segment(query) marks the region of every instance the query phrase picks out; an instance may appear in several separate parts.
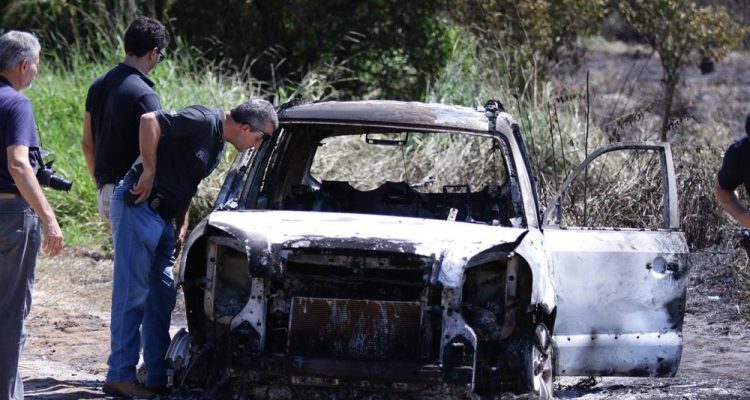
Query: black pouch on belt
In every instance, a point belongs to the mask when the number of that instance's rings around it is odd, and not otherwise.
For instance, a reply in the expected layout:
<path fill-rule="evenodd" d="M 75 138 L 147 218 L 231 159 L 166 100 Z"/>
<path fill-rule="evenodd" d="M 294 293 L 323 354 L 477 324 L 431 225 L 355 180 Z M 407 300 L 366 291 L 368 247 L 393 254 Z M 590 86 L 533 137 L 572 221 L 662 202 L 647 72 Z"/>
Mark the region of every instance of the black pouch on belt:
<path fill-rule="evenodd" d="M 150 196 L 147 201 L 150 208 L 160 215 L 160 217 L 166 221 L 171 220 L 175 216 L 170 207 L 164 196 L 156 190 L 153 190 Z"/>

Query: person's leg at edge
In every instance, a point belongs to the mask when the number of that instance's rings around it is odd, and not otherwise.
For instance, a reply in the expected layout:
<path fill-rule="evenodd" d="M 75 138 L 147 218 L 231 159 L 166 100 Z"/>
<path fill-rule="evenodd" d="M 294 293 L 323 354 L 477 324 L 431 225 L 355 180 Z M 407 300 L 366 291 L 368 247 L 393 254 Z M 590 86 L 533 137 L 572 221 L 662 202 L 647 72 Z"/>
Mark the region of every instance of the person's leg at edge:
<path fill-rule="evenodd" d="M 149 278 L 149 294 L 146 305 L 143 324 L 144 358 L 147 373 L 146 388 L 155 388 L 164 387 L 167 383 L 167 370 L 170 364 L 164 358 L 171 339 L 169 332 L 171 321 L 171 314 L 174 308 L 176 299 L 176 291 L 172 274 L 172 269 L 174 265 L 175 235 L 174 228 L 171 223 L 164 223 L 164 227 L 156 250 L 154 263 Z"/>
<path fill-rule="evenodd" d="M 36 259 L 40 244 L 40 236 L 38 219 L 23 200 L 3 201 L 0 207 L 0 313 L 3 317 L 3 321 L 0 325 L 0 399 L 23 400 L 24 387 L 17 369 L 25 340 L 23 322 L 30 309 Z"/>
<path fill-rule="evenodd" d="M 136 367 L 139 357 L 140 339 L 139 328 L 143 320 L 144 310 L 148 292 L 149 271 L 154 259 L 154 252 L 157 246 L 162 226 L 152 218 L 153 212 L 144 204 L 132 207 L 125 205 L 122 198 L 124 191 L 131 187 L 132 182 L 122 181 L 112 196 L 110 215 L 113 229 L 114 249 L 114 271 L 111 320 L 111 349 L 108 361 L 109 368 L 106 379 L 107 382 L 132 382 L 136 380 Z"/>

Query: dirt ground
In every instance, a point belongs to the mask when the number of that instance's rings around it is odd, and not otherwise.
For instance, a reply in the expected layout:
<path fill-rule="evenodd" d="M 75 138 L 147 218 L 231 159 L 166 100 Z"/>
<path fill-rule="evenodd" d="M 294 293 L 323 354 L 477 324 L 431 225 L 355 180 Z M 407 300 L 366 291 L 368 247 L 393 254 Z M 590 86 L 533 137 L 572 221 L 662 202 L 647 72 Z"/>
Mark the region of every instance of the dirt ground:
<path fill-rule="evenodd" d="M 28 399 L 102 399 L 101 386 L 105 376 L 108 350 L 108 315 L 112 261 L 108 254 L 79 249 L 67 250 L 58 260 L 42 259 L 39 263 L 34 307 L 27 321 L 29 336 L 21 367 Z M 741 309 L 750 305 L 741 303 L 731 295 L 736 271 L 732 258 L 721 254 L 703 253 L 694 255 L 688 297 L 687 311 L 684 328 L 684 350 L 677 377 L 666 379 L 630 378 L 605 378 L 601 379 L 561 378 L 556 380 L 556 398 L 564 399 L 750 399 L 750 325 L 737 317 Z M 173 323 L 174 331 L 184 325 L 184 309 L 178 306 Z M 508 394 L 502 398 L 521 399 L 527 397 Z"/>
<path fill-rule="evenodd" d="M 555 380 L 557 399 L 750 399 L 750 324 L 747 317 L 750 304 L 737 293 L 737 287 L 747 283 L 748 279 L 737 279 L 750 271 L 746 257 L 735 258 L 731 248 L 693 255 L 683 331 L 684 349 L 677 377 L 666 379 L 631 378 L 605 378 L 601 379 L 565 378 Z M 109 315 L 112 268 L 111 254 L 80 248 L 66 250 L 62 256 L 55 259 L 40 258 L 33 309 L 27 321 L 28 339 L 21 367 L 28 399 L 102 399 L 101 386 L 105 375 L 109 341 Z M 750 56 L 738 54 L 717 65 L 716 73 L 702 77 L 695 68 L 687 71 L 684 90 L 692 95 L 685 101 L 697 119 L 704 121 L 726 121 L 717 130 L 717 142 L 722 146 L 728 144 L 731 136 L 739 136 L 743 115 L 750 107 Z M 615 81 L 631 71 L 639 72 L 641 96 L 630 93 L 630 97 L 657 96 L 659 64 L 654 60 L 644 62 L 643 53 L 635 57 L 631 48 L 609 49 L 594 52 L 586 57 L 586 67 L 560 82 L 580 85 L 586 70 L 591 72 L 591 83 L 598 101 L 604 104 L 603 108 L 627 103 L 620 95 L 604 94 L 606 81 Z M 172 323 L 175 331 L 184 325 L 184 310 L 179 304 Z M 527 398 L 508 394 L 501 398 Z"/>

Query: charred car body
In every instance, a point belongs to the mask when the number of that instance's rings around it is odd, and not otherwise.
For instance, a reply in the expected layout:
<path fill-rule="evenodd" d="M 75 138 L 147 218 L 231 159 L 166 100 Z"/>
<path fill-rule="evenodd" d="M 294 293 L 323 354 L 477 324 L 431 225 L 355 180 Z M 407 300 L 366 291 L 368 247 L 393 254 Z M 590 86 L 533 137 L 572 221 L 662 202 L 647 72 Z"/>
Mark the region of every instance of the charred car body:
<path fill-rule="evenodd" d="M 278 134 L 256 151 L 239 154 L 227 176 L 212 213 L 193 230 L 183 252 L 178 279 L 184 290 L 189 328 L 177 333 L 167 354 L 174 366 L 173 386 L 182 393 L 200 393 L 207 398 L 229 390 L 237 398 L 289 397 L 300 391 L 342 393 L 345 399 L 360 393 L 388 392 L 415 396 L 493 394 L 515 387 L 551 398 L 553 375 L 673 376 L 676 372 L 682 349 L 681 331 L 687 281 L 686 242 L 678 226 L 675 180 L 669 144 L 625 143 L 610 145 L 592 154 L 568 179 L 543 216 L 518 125 L 497 101 L 479 110 L 433 104 L 367 101 L 302 104 L 281 109 Z M 560 205 L 571 180 L 602 154 L 636 149 L 656 153 L 663 192 L 661 226 L 653 229 L 564 227 Z M 364 156 L 368 164 L 355 165 Z"/>

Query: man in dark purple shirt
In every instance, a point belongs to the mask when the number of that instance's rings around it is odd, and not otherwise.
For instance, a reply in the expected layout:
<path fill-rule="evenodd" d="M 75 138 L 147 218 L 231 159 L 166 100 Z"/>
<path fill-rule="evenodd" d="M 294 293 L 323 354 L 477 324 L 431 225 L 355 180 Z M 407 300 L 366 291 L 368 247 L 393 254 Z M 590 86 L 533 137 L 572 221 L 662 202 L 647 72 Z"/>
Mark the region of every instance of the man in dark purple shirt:
<path fill-rule="evenodd" d="M 10 31 L 0 37 L 0 139 L 3 143 L 4 152 L 0 152 L 0 315 L 2 319 L 0 326 L 0 400 L 23 399 L 23 387 L 18 370 L 18 363 L 25 339 L 23 323 L 30 310 L 36 258 L 40 243 L 40 236 L 43 231 L 43 246 L 46 253 L 51 256 L 57 255 L 63 246 L 63 236 L 55 215 L 36 178 L 34 157 L 40 151 L 31 103 L 20 91 L 30 86 L 38 71 L 40 45 L 36 37 L 26 32 Z"/>

